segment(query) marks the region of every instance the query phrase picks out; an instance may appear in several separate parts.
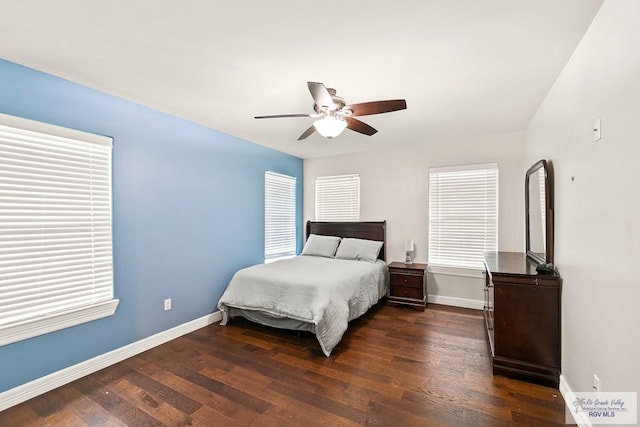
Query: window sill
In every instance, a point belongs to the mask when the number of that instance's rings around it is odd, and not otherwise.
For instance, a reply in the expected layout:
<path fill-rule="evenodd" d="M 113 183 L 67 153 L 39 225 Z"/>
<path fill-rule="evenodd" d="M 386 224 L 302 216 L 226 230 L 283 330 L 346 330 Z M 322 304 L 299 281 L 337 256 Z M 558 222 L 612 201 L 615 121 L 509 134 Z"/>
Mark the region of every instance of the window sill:
<path fill-rule="evenodd" d="M 267 259 L 264 260 L 264 264 L 267 264 L 281 260 L 293 258 L 297 255 L 294 254 L 293 255 L 289 255 L 278 257 Z"/>
<path fill-rule="evenodd" d="M 119 303 L 119 299 L 114 299 L 108 301 L 96 304 L 88 307 L 84 307 L 25 321 L 18 323 L 0 326 L 0 346 L 2 346 L 37 336 L 95 320 L 113 315 Z"/>
<path fill-rule="evenodd" d="M 484 270 L 470 269 L 464 268 L 452 267 L 433 265 L 428 265 L 428 272 L 433 274 L 440 275 L 456 276 L 461 277 L 475 278 L 484 279 Z"/>

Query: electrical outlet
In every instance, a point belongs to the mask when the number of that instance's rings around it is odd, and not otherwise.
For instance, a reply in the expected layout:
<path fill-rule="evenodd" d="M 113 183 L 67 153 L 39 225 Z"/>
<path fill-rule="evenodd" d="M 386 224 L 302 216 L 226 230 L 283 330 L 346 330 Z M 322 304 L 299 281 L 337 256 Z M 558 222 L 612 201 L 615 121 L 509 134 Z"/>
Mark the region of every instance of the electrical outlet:
<path fill-rule="evenodd" d="M 172 302 L 170 298 L 164 300 L 164 311 L 166 311 L 171 310 Z"/>
<path fill-rule="evenodd" d="M 600 390 L 600 379 L 595 373 L 593 376 L 593 388 L 595 392 L 599 392 Z"/>

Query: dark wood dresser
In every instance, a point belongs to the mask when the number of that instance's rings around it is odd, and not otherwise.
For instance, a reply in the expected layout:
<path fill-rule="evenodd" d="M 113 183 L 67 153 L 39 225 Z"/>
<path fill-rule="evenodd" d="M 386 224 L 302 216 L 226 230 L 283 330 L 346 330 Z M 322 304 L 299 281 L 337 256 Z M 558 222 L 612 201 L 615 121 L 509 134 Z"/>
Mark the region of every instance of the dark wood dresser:
<path fill-rule="evenodd" d="M 525 253 L 503 252 L 485 252 L 485 267 L 486 271 L 484 312 L 487 335 L 493 363 L 493 373 L 537 383 L 558 388 L 561 362 L 560 345 L 561 279 L 557 274 L 541 275 L 536 272 L 537 263 L 526 257 Z"/>
<path fill-rule="evenodd" d="M 427 272 L 426 274 L 427 264 L 407 264 L 400 262 L 393 262 L 389 264 L 390 284 L 388 299 L 389 303 L 401 304 L 413 307 L 420 310 L 424 311 L 427 301 Z"/>

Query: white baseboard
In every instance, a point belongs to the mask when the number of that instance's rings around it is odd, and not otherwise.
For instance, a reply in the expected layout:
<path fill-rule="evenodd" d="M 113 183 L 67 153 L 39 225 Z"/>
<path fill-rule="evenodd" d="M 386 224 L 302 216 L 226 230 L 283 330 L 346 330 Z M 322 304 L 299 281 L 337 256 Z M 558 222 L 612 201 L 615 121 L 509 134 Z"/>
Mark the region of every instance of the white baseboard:
<path fill-rule="evenodd" d="M 567 411 L 572 416 L 575 423 L 580 427 L 592 427 L 590 420 L 583 415 L 583 412 L 579 412 L 578 414 L 574 414 L 570 405 L 575 399 L 575 395 L 568 383 L 563 375 L 560 375 L 560 379 L 559 390 L 565 402 L 566 407 L 565 411 Z"/>
<path fill-rule="evenodd" d="M 131 357 L 176 338 L 221 320 L 223 315 L 218 311 L 175 327 L 87 360 L 6 391 L 0 393 L 0 411 L 4 410 L 54 389 Z"/>
<path fill-rule="evenodd" d="M 484 306 L 484 302 L 481 300 L 477 300 L 464 298 L 435 295 L 430 294 L 428 297 L 428 302 L 430 303 L 446 305 L 473 309 L 482 310 Z"/>

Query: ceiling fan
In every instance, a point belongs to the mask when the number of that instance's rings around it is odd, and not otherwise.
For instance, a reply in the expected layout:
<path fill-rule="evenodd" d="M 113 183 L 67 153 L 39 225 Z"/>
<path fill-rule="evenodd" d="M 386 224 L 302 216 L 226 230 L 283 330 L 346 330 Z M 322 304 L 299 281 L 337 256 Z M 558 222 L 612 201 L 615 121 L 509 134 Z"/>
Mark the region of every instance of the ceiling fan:
<path fill-rule="evenodd" d="M 314 102 L 314 113 L 306 114 L 290 114 L 255 116 L 256 119 L 277 118 L 308 117 L 317 119 L 312 125 L 299 136 L 298 141 L 305 139 L 316 131 L 326 138 L 331 139 L 338 135 L 346 128 L 370 136 L 376 133 L 376 129 L 357 119 L 355 117 L 389 112 L 406 109 L 406 103 L 405 99 L 377 101 L 346 105 L 344 99 L 336 95 L 336 89 L 326 88 L 323 83 L 315 82 L 308 82 L 308 87 Z"/>

